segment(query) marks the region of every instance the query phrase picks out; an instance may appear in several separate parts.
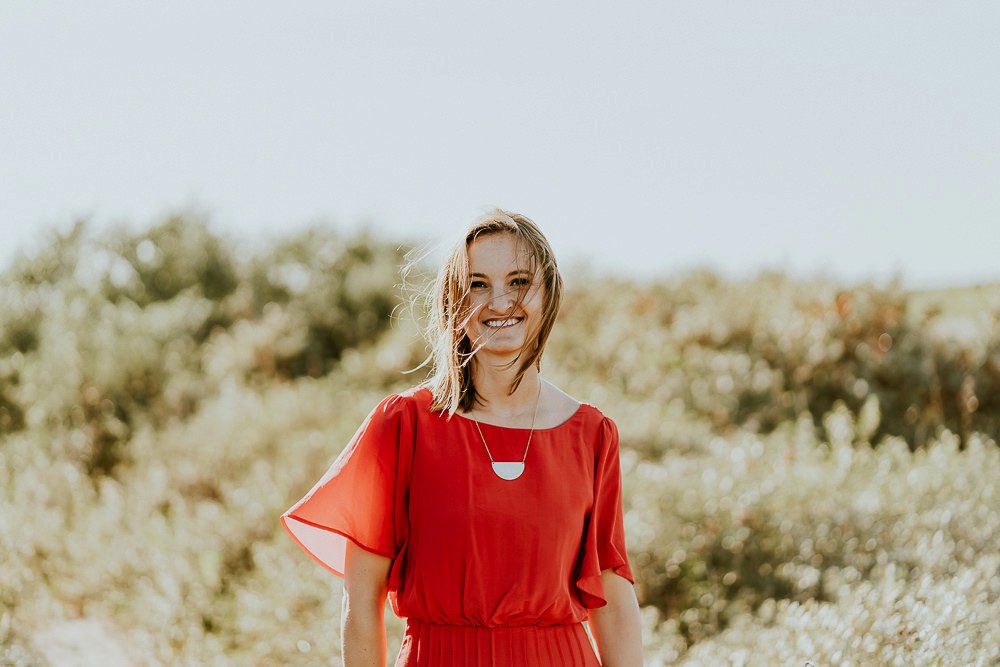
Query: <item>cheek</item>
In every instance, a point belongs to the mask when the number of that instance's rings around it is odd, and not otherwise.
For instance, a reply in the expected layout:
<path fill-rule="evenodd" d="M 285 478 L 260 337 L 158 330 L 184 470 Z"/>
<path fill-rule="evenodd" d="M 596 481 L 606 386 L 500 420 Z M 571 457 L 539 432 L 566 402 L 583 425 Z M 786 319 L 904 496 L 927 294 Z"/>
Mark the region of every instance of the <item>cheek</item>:
<path fill-rule="evenodd" d="M 460 310 L 458 311 L 456 323 L 460 329 L 468 335 L 473 333 L 479 325 L 478 322 L 478 315 L 483 305 L 477 303 L 474 299 L 467 299 Z"/>
<path fill-rule="evenodd" d="M 546 301 L 545 293 L 543 289 L 539 288 L 533 290 L 527 294 L 525 303 L 531 313 L 536 319 L 540 319 L 544 313 Z"/>
<path fill-rule="evenodd" d="M 470 297 L 465 300 L 459 312 L 459 322 L 464 322 L 469 319 L 469 324 L 473 324 L 476 317 L 483 305 L 477 301 L 474 297 Z"/>

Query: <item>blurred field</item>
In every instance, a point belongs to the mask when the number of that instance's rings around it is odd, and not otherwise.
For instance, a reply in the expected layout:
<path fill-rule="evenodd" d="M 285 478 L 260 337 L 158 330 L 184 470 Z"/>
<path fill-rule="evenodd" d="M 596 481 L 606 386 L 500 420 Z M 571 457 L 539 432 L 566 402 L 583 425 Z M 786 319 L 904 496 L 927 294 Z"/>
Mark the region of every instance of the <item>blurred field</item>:
<path fill-rule="evenodd" d="M 338 663 L 340 582 L 307 559 L 280 530 L 276 517 L 312 485 L 377 400 L 424 377 L 400 372 L 422 361 L 424 349 L 399 287 L 403 247 L 381 238 L 314 229 L 254 253 L 210 232 L 204 221 L 178 216 L 142 233 L 118 231 L 96 237 L 80 226 L 5 271 L 0 287 L 0 665 L 314 665 Z M 574 276 L 542 369 L 557 385 L 615 418 L 622 434 L 627 532 L 645 626 L 647 665 L 1000 665 L 1000 449 L 1000 285 L 907 294 L 896 285 L 841 285 L 764 273 L 740 285 L 700 271 L 647 285 L 581 272 Z M 391 658 L 398 648 L 402 623 L 387 611 Z"/>

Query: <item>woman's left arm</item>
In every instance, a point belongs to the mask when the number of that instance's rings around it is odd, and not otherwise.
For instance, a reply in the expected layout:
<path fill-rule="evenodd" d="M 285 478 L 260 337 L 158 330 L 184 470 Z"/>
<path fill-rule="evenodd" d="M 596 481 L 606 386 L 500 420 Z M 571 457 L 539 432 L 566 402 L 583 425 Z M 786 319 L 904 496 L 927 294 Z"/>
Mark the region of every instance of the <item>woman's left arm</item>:
<path fill-rule="evenodd" d="M 608 604 L 602 607 L 590 610 L 589 626 L 597 645 L 603 667 L 641 667 L 643 662 L 640 612 L 633 585 L 626 579 L 608 569 L 601 573 L 602 582 Z"/>

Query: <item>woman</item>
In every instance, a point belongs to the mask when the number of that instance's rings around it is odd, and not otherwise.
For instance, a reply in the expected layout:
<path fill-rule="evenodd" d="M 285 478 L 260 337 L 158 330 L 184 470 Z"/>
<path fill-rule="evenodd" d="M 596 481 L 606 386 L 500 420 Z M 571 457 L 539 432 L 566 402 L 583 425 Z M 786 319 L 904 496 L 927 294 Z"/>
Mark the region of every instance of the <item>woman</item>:
<path fill-rule="evenodd" d="M 345 666 L 386 664 L 384 605 L 387 594 L 394 612 L 408 621 L 396 665 L 634 666 L 642 663 L 639 612 L 626 552 L 622 516 L 618 433 L 614 422 L 592 406 L 577 401 L 540 376 L 540 360 L 560 305 L 562 282 L 550 246 L 536 225 L 523 215 L 495 210 L 475 223 L 442 266 L 433 291 L 433 374 L 423 385 L 382 399 L 315 487 L 280 518 L 287 532 L 320 564 L 344 579 L 342 647 Z M 589 619 L 600 662 L 581 623 Z"/>

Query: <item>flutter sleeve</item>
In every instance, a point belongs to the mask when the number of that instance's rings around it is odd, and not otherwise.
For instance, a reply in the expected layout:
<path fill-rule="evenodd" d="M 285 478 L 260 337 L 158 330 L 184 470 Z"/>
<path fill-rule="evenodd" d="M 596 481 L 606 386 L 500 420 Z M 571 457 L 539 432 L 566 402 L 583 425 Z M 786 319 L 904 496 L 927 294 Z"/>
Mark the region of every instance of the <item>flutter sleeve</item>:
<path fill-rule="evenodd" d="M 583 540 L 578 564 L 576 584 L 581 602 L 585 608 L 604 607 L 607 603 L 601 577 L 602 571 L 610 569 L 634 584 L 635 580 L 627 558 L 622 505 L 622 485 L 619 455 L 619 439 L 617 427 L 611 418 L 604 417 L 600 427 L 600 437 L 595 464 L 594 489 L 594 503 L 590 514 L 585 523 Z"/>
<path fill-rule="evenodd" d="M 413 423 L 404 397 L 394 394 L 382 400 L 367 417 L 344 449 L 310 491 L 280 516 L 280 522 L 292 539 L 318 563 L 342 578 L 348 539 L 370 552 L 395 559 L 389 577 L 389 590 L 398 590 L 401 579 L 400 557 L 408 538 L 407 502 L 410 468 L 412 464 Z"/>

